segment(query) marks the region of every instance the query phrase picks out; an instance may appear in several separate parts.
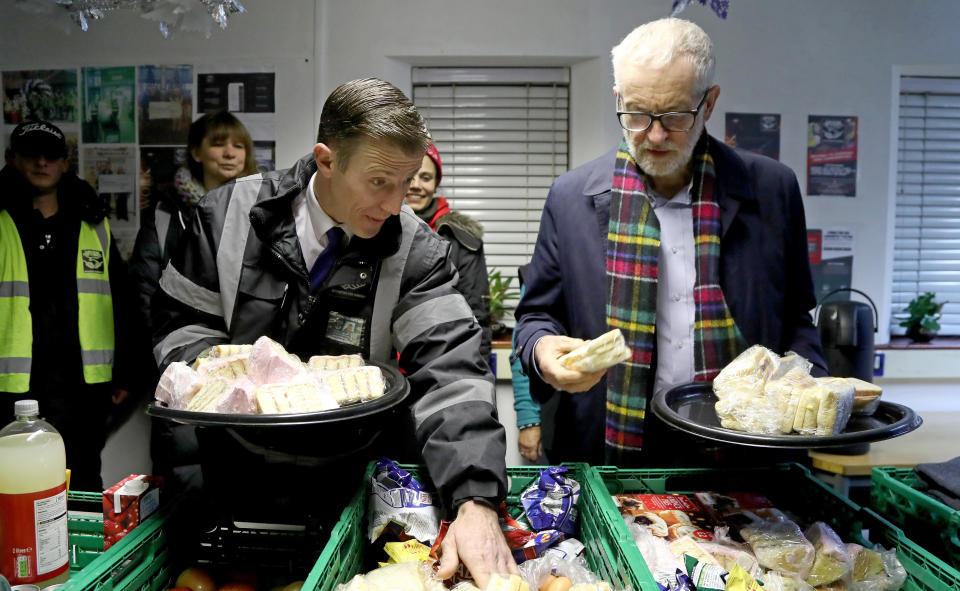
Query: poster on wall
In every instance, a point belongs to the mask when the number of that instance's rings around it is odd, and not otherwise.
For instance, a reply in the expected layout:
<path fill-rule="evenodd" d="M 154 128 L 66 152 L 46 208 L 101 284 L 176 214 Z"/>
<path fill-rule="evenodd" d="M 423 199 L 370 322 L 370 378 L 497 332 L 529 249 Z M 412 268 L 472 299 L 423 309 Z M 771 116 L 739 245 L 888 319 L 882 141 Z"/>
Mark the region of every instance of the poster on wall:
<path fill-rule="evenodd" d="M 258 168 L 263 171 L 276 169 L 276 74 L 271 71 L 256 70 L 242 71 L 235 68 L 222 69 L 210 66 L 198 67 L 197 84 L 197 113 L 205 113 L 218 110 L 227 110 L 237 117 L 248 130 L 254 142 L 254 150 Z"/>
<path fill-rule="evenodd" d="M 124 260 L 129 259 L 133 251 L 136 235 L 139 228 L 139 210 L 136 195 L 136 154 L 134 146 L 102 145 L 86 145 L 83 149 L 83 178 L 109 203 L 110 211 L 109 215 L 110 227 L 120 253 Z"/>
<path fill-rule="evenodd" d="M 174 66 L 140 66 L 138 70 L 139 129 L 141 145 L 186 145 L 188 132 L 193 112 L 193 67 L 189 65 L 178 65 Z"/>
<path fill-rule="evenodd" d="M 13 126 L 30 119 L 41 119 L 59 124 L 67 122 L 77 123 L 78 89 L 78 73 L 76 69 L 60 69 L 58 70 L 23 70 L 2 72 L 4 123 Z"/>
<path fill-rule="evenodd" d="M 226 110 L 235 114 L 242 113 L 275 113 L 275 74 L 271 72 L 225 73 L 204 72 L 198 74 L 198 114 L 219 110 Z"/>
<path fill-rule="evenodd" d="M 780 150 L 781 116 L 776 114 L 734 113 L 727 112 L 725 116 L 725 143 L 733 147 L 737 147 L 775 159 L 779 160 Z"/>
<path fill-rule="evenodd" d="M 257 168 L 261 172 L 267 172 L 272 170 L 276 170 L 276 143 L 272 141 L 254 141 L 254 151 Z"/>
<path fill-rule="evenodd" d="M 807 234 L 809 259 L 814 286 L 814 293 L 818 302 L 833 290 L 851 287 L 853 263 L 854 233 L 852 229 L 847 227 L 825 227 L 821 229 L 808 229 Z M 850 292 L 842 292 L 830 297 L 831 300 L 850 300 Z"/>
<path fill-rule="evenodd" d="M 140 165 L 138 191 L 139 205 L 141 211 L 151 209 L 162 194 L 176 196 L 176 189 L 174 185 L 174 179 L 178 169 L 186 165 L 187 149 L 183 147 L 141 147 L 140 152 Z"/>
<path fill-rule="evenodd" d="M 858 117 L 810 115 L 808 121 L 807 195 L 814 195 L 855 197 L 857 175 Z"/>
<path fill-rule="evenodd" d="M 83 143 L 132 143 L 136 142 L 135 131 L 135 114 L 134 93 L 135 67 L 85 67 L 82 71 L 82 106 L 83 112 L 82 137 Z"/>

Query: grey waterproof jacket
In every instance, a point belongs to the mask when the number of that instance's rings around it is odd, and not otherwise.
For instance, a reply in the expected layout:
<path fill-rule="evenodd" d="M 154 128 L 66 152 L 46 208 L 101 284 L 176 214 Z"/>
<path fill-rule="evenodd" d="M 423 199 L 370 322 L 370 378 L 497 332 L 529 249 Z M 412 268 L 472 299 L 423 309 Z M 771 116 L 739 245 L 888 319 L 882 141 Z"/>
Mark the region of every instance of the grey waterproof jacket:
<path fill-rule="evenodd" d="M 220 343 L 251 343 L 266 334 L 303 358 L 313 354 L 359 353 L 368 359 L 399 365 L 410 383 L 409 407 L 418 448 L 447 509 L 469 499 L 483 499 L 497 504 L 506 494 L 505 433 L 496 413 L 494 379 L 480 353 L 481 331 L 468 304 L 454 286 L 455 269 L 448 259 L 449 245 L 405 205 L 399 215 L 390 217 L 376 237 L 365 239 L 354 236 L 319 289 L 310 294 L 307 269 L 301 253 L 291 203 L 304 189 L 317 168 L 311 153 L 298 161 L 291 169 L 244 177 L 212 191 L 200 202 L 181 244 L 163 273 L 153 306 L 154 354 L 161 369 L 175 360 L 191 361 L 206 347 Z"/>

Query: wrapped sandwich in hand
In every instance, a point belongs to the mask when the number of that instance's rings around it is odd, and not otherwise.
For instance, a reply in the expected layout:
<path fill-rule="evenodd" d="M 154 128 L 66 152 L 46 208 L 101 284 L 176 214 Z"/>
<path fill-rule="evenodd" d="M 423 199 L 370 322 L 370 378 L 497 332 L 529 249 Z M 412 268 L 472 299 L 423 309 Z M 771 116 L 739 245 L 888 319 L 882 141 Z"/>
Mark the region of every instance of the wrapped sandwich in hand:
<path fill-rule="evenodd" d="M 620 329 L 615 329 L 587 342 L 574 350 L 560 357 L 559 362 L 567 369 L 585 372 L 594 372 L 611 367 L 630 358 L 632 352 L 626 345 Z"/>

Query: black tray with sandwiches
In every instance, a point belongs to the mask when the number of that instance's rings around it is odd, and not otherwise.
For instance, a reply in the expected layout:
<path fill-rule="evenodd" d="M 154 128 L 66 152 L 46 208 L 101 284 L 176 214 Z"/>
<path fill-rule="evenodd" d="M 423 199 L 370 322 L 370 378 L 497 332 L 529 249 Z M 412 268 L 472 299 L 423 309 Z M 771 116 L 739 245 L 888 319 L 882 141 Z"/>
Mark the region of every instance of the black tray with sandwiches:
<path fill-rule="evenodd" d="M 728 443 L 752 446 L 805 449 L 844 447 L 880 441 L 906 434 L 918 428 L 922 423 L 922 418 L 911 409 L 901 404 L 880 400 L 871 414 L 852 414 L 842 433 L 825 436 L 804 435 L 799 433 L 772 435 L 750 433 L 722 427 L 714 406 L 718 399 L 713 390 L 712 382 L 695 382 L 655 394 L 652 399 L 652 411 L 662 420 L 670 426 L 685 432 L 708 439 Z"/>
<path fill-rule="evenodd" d="M 208 427 L 275 427 L 305 425 L 316 425 L 347 422 L 371 417 L 389 411 L 404 401 L 409 393 L 409 383 L 396 367 L 376 361 L 365 361 L 366 365 L 379 367 L 384 380 L 384 395 L 374 399 L 326 410 L 302 413 L 256 414 L 233 414 L 177 409 L 169 408 L 156 401 L 149 404 L 146 411 L 149 415 L 185 424 Z"/>

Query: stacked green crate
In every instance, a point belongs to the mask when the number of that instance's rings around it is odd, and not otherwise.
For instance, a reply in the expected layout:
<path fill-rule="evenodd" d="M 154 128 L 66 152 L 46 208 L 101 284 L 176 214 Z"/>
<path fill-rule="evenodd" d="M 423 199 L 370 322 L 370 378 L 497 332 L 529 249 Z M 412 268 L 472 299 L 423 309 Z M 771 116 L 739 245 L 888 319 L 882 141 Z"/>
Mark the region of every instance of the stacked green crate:
<path fill-rule="evenodd" d="M 71 576 L 75 576 L 81 570 L 99 557 L 103 552 L 104 542 L 101 493 L 74 491 L 68 491 L 68 539 L 70 568 Z"/>
<path fill-rule="evenodd" d="M 869 509 L 865 509 L 836 493 L 802 466 L 795 464 L 784 464 L 771 467 L 751 469 L 619 469 L 612 467 L 595 468 L 606 490 L 604 508 L 617 517 L 623 534 L 628 532 L 610 495 L 624 493 L 663 494 L 668 493 L 688 494 L 701 491 L 734 492 L 751 492 L 764 495 L 779 508 L 795 515 L 806 524 L 821 520 L 830 525 L 845 542 L 855 542 L 868 547 L 879 544 L 888 549 L 895 548 L 908 576 L 903 588 L 907 591 L 941 591 L 951 589 L 960 591 L 960 573 L 908 538 L 904 532 Z"/>
<path fill-rule="evenodd" d="M 71 491 L 68 495 L 68 502 L 71 509 L 68 514 L 68 540 L 70 547 L 70 564 L 71 576 L 61 591 L 90 591 L 102 589 L 110 591 L 138 590 L 145 591 L 158 591 L 171 587 L 172 577 L 167 559 L 169 540 L 165 532 L 173 511 L 172 506 L 165 506 L 150 516 L 116 544 L 104 552 L 102 505 L 102 493 Z"/>
<path fill-rule="evenodd" d="M 953 508 L 922 492 L 925 487 L 912 469 L 901 469 L 890 467 L 873 468 L 872 475 L 871 504 L 876 511 L 897 525 L 903 528 L 909 537 L 943 558 L 955 567 L 960 569 L 960 511 Z"/>
<path fill-rule="evenodd" d="M 580 483 L 581 489 L 578 505 L 579 519 L 579 532 L 577 537 L 586 547 L 586 559 L 591 570 L 618 589 L 632 589 L 636 591 L 657 591 L 657 585 L 645 570 L 639 550 L 628 533 L 617 528 L 618 516 L 614 517 L 604 506 L 606 500 L 597 492 L 603 490 L 595 475 L 586 464 L 567 464 L 569 476 Z M 362 485 L 346 508 L 331 534 L 330 540 L 304 584 L 303 591 L 332 591 L 335 587 L 362 572 L 367 542 L 365 521 L 369 483 L 375 463 L 368 466 Z M 510 513 L 517 516 L 520 512 L 519 495 L 538 477 L 540 468 L 531 466 L 507 468 L 510 486 L 506 502 Z M 422 472 L 422 467 L 405 465 L 403 467 L 418 477 Z M 644 571 L 634 570 L 641 565 Z"/>
<path fill-rule="evenodd" d="M 70 492 L 69 534 L 71 558 L 71 578 L 60 591 L 162 591 L 173 587 L 177 576 L 184 568 L 198 566 L 227 579 L 230 572 L 253 572 L 263 580 L 285 585 L 307 576 L 324 546 L 325 536 L 318 528 L 285 524 L 247 523 L 212 524 L 198 528 L 200 521 L 190 501 L 175 501 L 166 504 L 108 550 L 103 551 L 102 497 L 100 493 L 84 493 Z"/>

